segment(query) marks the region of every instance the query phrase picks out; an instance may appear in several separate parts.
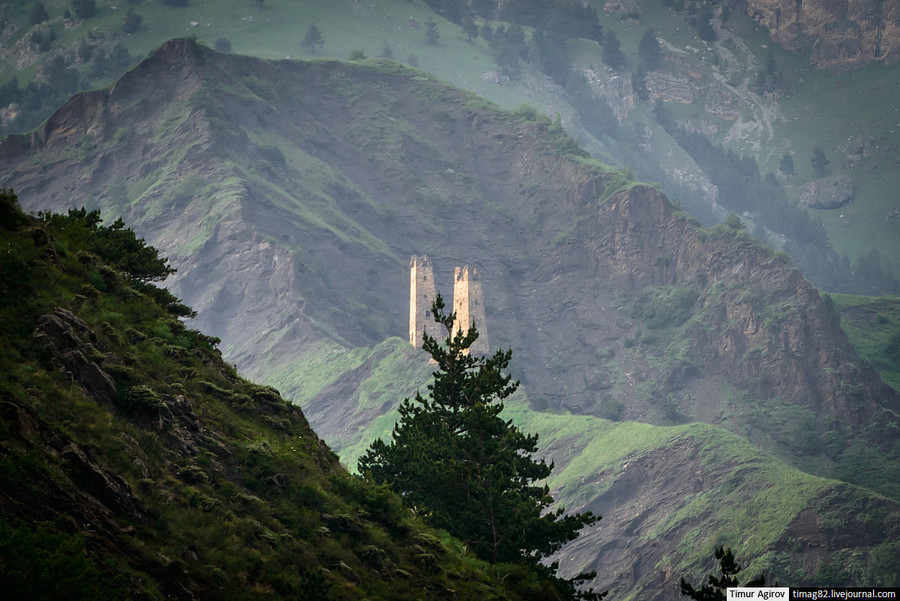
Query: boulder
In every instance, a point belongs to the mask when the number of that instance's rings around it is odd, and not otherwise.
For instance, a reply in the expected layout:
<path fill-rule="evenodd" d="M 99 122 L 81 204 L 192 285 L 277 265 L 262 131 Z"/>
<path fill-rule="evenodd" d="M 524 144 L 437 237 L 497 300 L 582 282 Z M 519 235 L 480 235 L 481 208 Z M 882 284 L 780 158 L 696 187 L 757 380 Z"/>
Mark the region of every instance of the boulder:
<path fill-rule="evenodd" d="M 842 174 L 825 177 L 805 184 L 801 190 L 800 204 L 810 208 L 823 209 L 836 209 L 850 203 L 853 199 L 854 193 L 852 180 L 849 176 Z"/>

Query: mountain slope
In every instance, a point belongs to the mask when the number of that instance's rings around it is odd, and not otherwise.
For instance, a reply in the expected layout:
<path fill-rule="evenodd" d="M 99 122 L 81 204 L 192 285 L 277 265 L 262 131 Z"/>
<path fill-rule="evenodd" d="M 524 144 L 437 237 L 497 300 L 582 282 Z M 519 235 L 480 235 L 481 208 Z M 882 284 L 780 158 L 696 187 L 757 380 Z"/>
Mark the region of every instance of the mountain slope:
<path fill-rule="evenodd" d="M 674 209 L 661 194 L 585 157 L 557 126 L 526 111 L 512 115 L 387 60 L 361 64 L 274 62 L 216 54 L 185 39 L 169 43 L 107 90 L 77 96 L 32 135 L 7 137 L 0 146 L 6 180 L 39 208 L 60 208 L 83 203 L 126 216 L 148 240 L 164 249 L 179 270 L 172 286 L 199 314 L 197 324 L 224 340 L 226 356 L 250 376 L 283 372 L 332 344 L 342 348 L 372 344 L 406 330 L 406 258 L 427 252 L 438 267 L 437 280 L 449 288 L 452 265 L 477 262 L 483 275 L 492 341 L 517 349 L 519 371 L 537 405 L 600 415 L 612 399 L 625 404 L 618 417 L 665 424 L 690 419 L 721 423 L 800 465 L 833 464 L 820 441 L 833 434 L 860 441 L 846 450 L 845 463 L 851 467 L 871 442 L 889 453 L 898 435 L 876 424 L 896 422 L 900 401 L 859 359 L 816 291 L 776 255 L 725 225 L 707 232 Z M 798 420 L 816 435 L 799 449 L 793 440 Z M 304 376 L 300 365 L 292 380 L 278 382 L 290 395 Z"/>
<path fill-rule="evenodd" d="M 343 5 L 268 0 L 264 3 L 231 4 L 186 2 L 179 7 L 160 2 L 129 9 L 128 16 L 140 15 L 138 29 L 125 28 L 121 7 L 101 4 L 93 16 L 74 19 L 65 5 L 44 5 L 46 15 L 34 17 L 38 2 L 3 5 L 0 51 L 11 67 L 0 73 L 0 131 L 20 132 L 39 124 L 72 92 L 109 83 L 167 38 L 192 34 L 221 48 L 265 58 L 330 56 L 343 59 L 353 51 L 373 56 L 392 56 L 511 108 L 526 100 L 548 116 L 560 114 L 564 125 L 595 158 L 635 170 L 643 180 L 654 181 L 708 226 L 723 220 L 730 210 L 741 214 L 756 237 L 788 253 L 807 278 L 824 290 L 860 294 L 897 293 L 900 283 L 893 276 L 898 255 L 894 236 L 893 174 L 884 167 L 898 161 L 889 115 L 897 111 L 895 52 L 898 3 L 869 0 L 848 7 L 843 3 L 736 2 L 590 3 L 580 8 L 566 1 L 536 3 L 529 0 L 471 4 L 463 1 L 428 3 L 399 0 Z M 801 207 L 807 187 L 826 174 L 839 175 L 851 201 L 838 211 Z M 521 25 L 513 66 L 489 32 L 502 30 Z M 639 42 L 652 31 L 660 47 L 663 66 L 647 65 Z M 299 33 L 316 22 L 324 33 L 325 43 L 312 48 L 301 46 Z M 622 41 L 616 68 L 607 65 L 600 33 Z M 436 45 L 426 41 L 421 24 L 431 18 L 441 32 Z M 479 36 L 461 29 L 463 14 L 478 14 Z M 873 60 L 886 62 L 851 73 L 832 73 L 811 65 L 855 69 Z M 830 163 L 821 174 L 808 158 L 823 151 Z M 784 157 L 794 158 L 790 173 L 780 170 Z"/>
<path fill-rule="evenodd" d="M 0 574 L 7 596 L 34 599 L 54 598 L 55 591 L 71 599 L 419 599 L 423 593 L 435 599 L 558 598 L 541 581 L 513 566 L 488 567 L 468 556 L 460 543 L 424 527 L 395 496 L 346 473 L 326 445 L 312 431 L 298 408 L 282 399 L 274 389 L 244 381 L 222 360 L 213 339 L 187 328 L 171 313 L 179 311 L 177 298 L 136 278 L 113 259 L 127 253 L 127 245 L 109 244 L 110 229 L 89 224 L 84 214 L 38 220 L 19 213 L 12 194 L 0 195 L 0 239 L 5 250 L 0 267 L 0 306 L 2 342 L 0 396 Z M 48 564 L 59 572 L 47 579 Z"/>
<path fill-rule="evenodd" d="M 127 218 L 147 240 L 162 247 L 179 270 L 171 285 L 198 313 L 196 323 L 223 340 L 224 355 L 244 373 L 276 385 L 302 405 L 314 428 L 341 453 L 389 430 L 392 406 L 426 381 L 429 368 L 397 336 L 406 332 L 409 255 L 430 254 L 440 289 L 448 293 L 454 265 L 478 264 L 483 281 L 491 344 L 514 348 L 513 375 L 522 379 L 532 413 L 568 412 L 571 421 L 612 426 L 594 416 L 667 425 L 699 420 L 721 426 L 810 473 L 836 476 L 898 498 L 897 394 L 860 360 L 820 295 L 780 256 L 754 243 L 736 223 L 704 230 L 652 187 L 633 183 L 625 174 L 587 158 L 559 126 L 526 108 L 510 113 L 388 60 L 357 63 L 269 61 L 217 54 L 189 40 L 174 40 L 106 90 L 77 96 L 37 131 L 0 142 L 0 169 L 32 209 L 60 209 L 84 203 Z M 806 491 L 835 486 L 844 508 L 858 495 L 883 508 L 866 527 L 870 552 L 883 544 L 876 532 L 893 532 L 893 502 L 859 489 L 815 481 Z M 580 466 L 562 501 L 574 507 L 598 496 L 594 476 L 612 468 L 600 462 Z M 693 504 L 688 491 L 659 481 L 642 490 L 655 512 L 647 523 L 664 524 L 669 495 Z M 810 497 L 777 487 L 793 506 L 763 547 L 748 547 L 751 562 L 772 551 Z M 698 529 L 674 530 L 662 549 L 675 548 L 686 536 L 707 537 L 719 517 L 698 509 Z M 697 454 L 712 465 L 714 483 L 736 470 L 700 445 Z M 629 585 L 650 586 L 654 554 L 640 548 L 642 576 Z M 685 567 L 699 572 L 704 550 L 686 543 Z M 566 557 L 586 565 L 604 554 L 593 546 Z M 672 452 L 664 443 L 641 451 L 654 458 Z M 694 482 L 690 464 L 683 465 L 674 481 Z M 603 582 L 619 582 L 617 572 L 604 572 Z M 804 565 L 804 579 L 815 574 L 816 565 Z M 729 544 L 738 545 L 740 533 L 728 532 Z M 784 480 L 807 478 L 789 470 Z M 655 585 L 655 595 L 673 593 Z"/>
<path fill-rule="evenodd" d="M 556 497 L 570 507 L 600 512 L 604 517 L 600 527 L 591 529 L 557 555 L 565 574 L 597 569 L 599 576 L 594 583 L 621 598 L 677 599 L 679 578 L 697 582 L 713 570 L 713 551 L 716 545 L 732 546 L 747 574 L 766 574 L 766 581 L 792 586 L 897 581 L 896 563 L 889 559 L 899 552 L 895 533 L 900 526 L 899 505 L 856 487 L 803 474 L 720 429 L 701 424 L 659 428 L 635 423 L 616 424 L 592 418 L 541 414 L 513 409 L 511 414 L 527 428 L 541 432 L 543 445 L 558 467 L 549 481 Z"/>

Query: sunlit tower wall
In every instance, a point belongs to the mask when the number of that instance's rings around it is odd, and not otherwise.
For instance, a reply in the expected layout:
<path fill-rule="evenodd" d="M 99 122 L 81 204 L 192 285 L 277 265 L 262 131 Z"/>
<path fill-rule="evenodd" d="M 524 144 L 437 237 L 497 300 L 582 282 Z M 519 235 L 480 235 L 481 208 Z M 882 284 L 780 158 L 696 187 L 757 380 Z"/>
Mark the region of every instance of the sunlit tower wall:
<path fill-rule="evenodd" d="M 479 337 L 470 348 L 470 353 L 474 355 L 488 355 L 490 352 L 485 311 L 481 281 L 476 268 L 465 267 L 461 268 L 456 266 L 454 274 L 454 310 L 456 314 L 456 320 L 455 327 L 457 331 L 468 330 L 474 321 L 479 333 Z"/>
<path fill-rule="evenodd" d="M 410 260 L 410 290 L 409 323 L 409 341 L 415 348 L 420 348 L 423 343 L 423 331 L 427 332 L 429 336 L 440 339 L 444 337 L 440 324 L 435 321 L 431 310 L 436 293 L 433 270 L 432 265 L 428 257 L 424 256 L 412 256 Z"/>

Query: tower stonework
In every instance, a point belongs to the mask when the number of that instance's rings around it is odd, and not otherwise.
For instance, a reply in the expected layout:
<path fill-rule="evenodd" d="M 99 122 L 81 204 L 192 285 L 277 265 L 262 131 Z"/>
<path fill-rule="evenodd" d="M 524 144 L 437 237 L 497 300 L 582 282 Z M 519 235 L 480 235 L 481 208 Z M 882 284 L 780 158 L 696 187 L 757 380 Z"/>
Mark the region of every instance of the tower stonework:
<path fill-rule="evenodd" d="M 479 337 L 472 345 L 469 350 L 473 355 L 488 355 L 490 351 L 488 338 L 486 318 L 481 281 L 476 268 L 466 266 L 462 268 L 456 267 L 454 273 L 454 300 L 453 307 L 457 317 L 455 326 L 456 332 L 468 330 L 474 321 L 479 333 Z"/>
<path fill-rule="evenodd" d="M 423 343 L 423 331 L 433 338 L 442 338 L 441 325 L 435 322 L 431 309 L 436 293 L 432 263 L 427 256 L 412 256 L 410 260 L 410 286 L 409 341 L 415 348 L 420 348 Z"/>

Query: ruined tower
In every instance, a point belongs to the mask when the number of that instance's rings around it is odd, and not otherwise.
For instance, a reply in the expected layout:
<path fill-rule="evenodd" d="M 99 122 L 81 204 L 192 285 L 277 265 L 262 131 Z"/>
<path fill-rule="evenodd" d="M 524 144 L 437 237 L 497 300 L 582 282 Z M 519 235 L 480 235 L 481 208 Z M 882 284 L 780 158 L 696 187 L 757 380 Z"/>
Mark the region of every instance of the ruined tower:
<path fill-rule="evenodd" d="M 477 271 L 474 267 L 455 267 L 453 308 L 457 316 L 455 327 L 457 331 L 468 329 L 474 322 L 479 332 L 479 336 L 469 349 L 473 355 L 486 355 L 490 353 L 490 347 L 488 341 L 486 318 L 481 281 Z"/>
<path fill-rule="evenodd" d="M 445 335 L 440 325 L 435 322 L 431 311 L 436 292 L 432 265 L 428 257 L 424 256 L 412 256 L 410 260 L 410 287 L 409 340 L 414 347 L 419 348 L 423 345 L 423 329 L 430 337 L 441 338 Z"/>

